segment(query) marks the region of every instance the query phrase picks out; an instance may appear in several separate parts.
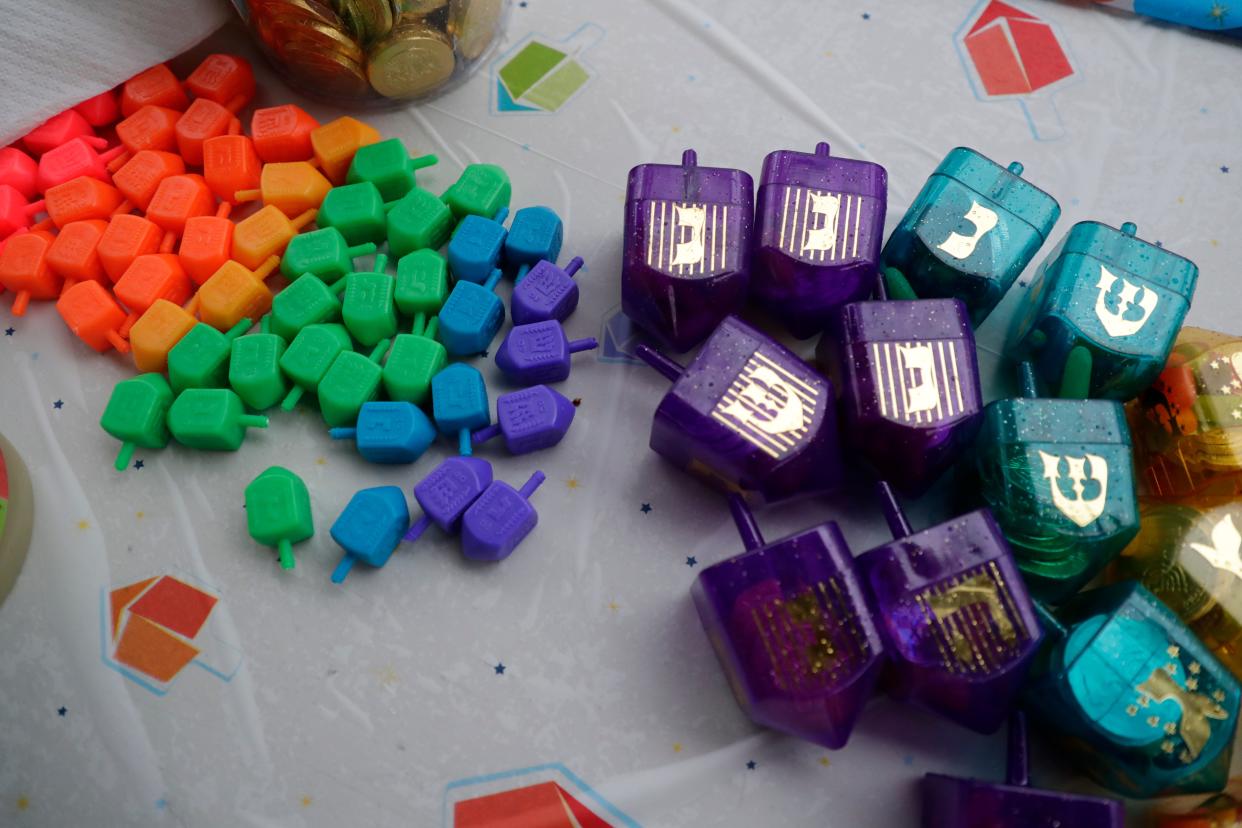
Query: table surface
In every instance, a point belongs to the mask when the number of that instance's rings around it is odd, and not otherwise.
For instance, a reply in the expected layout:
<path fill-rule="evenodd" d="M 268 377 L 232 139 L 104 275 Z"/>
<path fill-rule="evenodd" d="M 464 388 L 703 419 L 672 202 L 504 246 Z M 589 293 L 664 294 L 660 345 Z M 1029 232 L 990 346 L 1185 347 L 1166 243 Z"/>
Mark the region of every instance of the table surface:
<path fill-rule="evenodd" d="M 516 483 L 539 467 L 549 478 L 535 496 L 541 523 L 510 560 L 491 566 L 466 563 L 453 540 L 434 530 L 379 571 L 356 570 L 342 587 L 327 580 L 340 552 L 326 531 L 355 489 L 389 483 L 408 488 L 451 448 L 439 445 L 413 468 L 365 465 L 348 444 L 329 441 L 316 411 L 279 412 L 235 454 L 138 451 L 142 467 L 114 473 L 115 444 L 96 425 L 113 384 L 133 372 L 123 358 L 96 356 L 71 337 L 45 302 L 20 319 L 0 308 L 0 428 L 31 466 L 38 501 L 33 549 L 13 593 L 0 609 L 0 825 L 451 826 L 454 802 L 550 781 L 604 825 L 672 828 L 685 825 L 906 826 L 917 823 L 917 780 L 928 771 L 999 778 L 1005 738 L 978 735 L 884 698 L 872 702 L 847 748 L 834 752 L 754 727 L 736 705 L 687 596 L 699 569 L 741 549 L 721 498 L 646 450 L 651 415 L 666 383 L 627 356 L 635 343 L 618 311 L 621 221 L 626 171 L 639 162 L 673 162 L 694 146 L 702 163 L 758 171 L 767 151 L 831 142 L 834 153 L 881 162 L 889 170 L 889 229 L 949 148 L 967 144 L 1000 161 L 1022 160 L 1027 177 L 1062 203 L 1057 239 L 1077 220 L 1136 221 L 1140 234 L 1198 262 L 1202 275 L 1190 322 L 1237 333 L 1238 184 L 1242 184 L 1242 51 L 1235 45 L 1086 5 L 1019 0 L 1013 6 L 1047 22 L 1071 63 L 1073 75 L 1034 95 L 985 98 L 960 39 L 987 3 L 878 0 L 618 3 L 515 2 L 506 39 L 493 61 L 462 87 L 425 106 L 367 116 L 381 132 L 441 158 L 419 181 L 439 192 L 471 161 L 498 162 L 511 173 L 515 207 L 546 203 L 565 217 L 565 256 L 584 256 L 581 306 L 566 326 L 572 336 L 598 335 L 606 348 L 580 357 L 562 392 L 581 401 L 570 435 L 555 449 L 514 459 L 489 449 L 498 477 Z M 112 651 L 106 607 L 112 590 L 166 575 L 214 597 L 194 662 L 165 684 L 126 668 Z M 285 573 L 247 536 L 241 488 L 261 470 L 279 462 L 309 484 L 317 534 L 297 549 L 297 569 Z M 571 51 L 589 78 L 555 113 L 498 94 L 496 70 L 532 38 Z M 857 552 L 887 538 L 874 504 L 855 486 L 848 494 L 762 510 L 758 519 L 770 538 L 833 517 Z M 299 100 L 263 67 L 241 28 L 231 25 L 177 63 L 187 69 L 206 51 L 238 51 L 255 59 L 263 81 L 259 104 Z M 990 398 L 1000 394 L 998 352 L 1030 271 L 978 333 Z M 1035 784 L 1093 790 L 1037 741 Z M 916 526 L 946 517 L 943 492 L 913 508 Z M 494 365 L 484 360 L 493 394 L 502 387 Z M 324 120 L 332 108 L 303 103 Z"/>

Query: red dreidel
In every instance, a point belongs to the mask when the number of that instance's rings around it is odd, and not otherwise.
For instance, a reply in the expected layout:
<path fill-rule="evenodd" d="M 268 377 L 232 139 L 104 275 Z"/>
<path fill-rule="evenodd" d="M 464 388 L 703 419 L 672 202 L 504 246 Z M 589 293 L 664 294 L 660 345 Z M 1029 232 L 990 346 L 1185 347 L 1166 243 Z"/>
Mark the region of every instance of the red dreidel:
<path fill-rule="evenodd" d="M 24 200 L 32 199 L 38 191 L 37 182 L 37 164 L 34 159 L 15 146 L 0 148 L 0 185 L 6 185 L 14 189 L 21 194 Z"/>
<path fill-rule="evenodd" d="M 195 285 L 202 285 L 230 259 L 234 224 L 228 218 L 232 205 L 227 201 L 219 204 L 214 215 L 196 215 L 186 220 L 178 253 L 182 266 Z"/>
<path fill-rule="evenodd" d="M 62 289 L 62 281 L 48 266 L 46 257 L 54 238 L 50 233 L 39 229 L 20 233 L 9 238 L 0 253 L 0 285 L 16 293 L 11 312 L 16 316 L 24 315 L 30 299 L 45 300 L 56 298 Z"/>
<path fill-rule="evenodd" d="M 272 162 L 263 165 L 256 187 L 240 188 L 229 198 L 240 203 L 262 199 L 265 205 L 274 206 L 287 216 L 294 217 L 310 209 L 318 209 L 332 188 L 330 182 L 309 162 Z"/>
<path fill-rule="evenodd" d="M 260 267 L 253 271 L 233 260 L 228 261 L 202 285 L 189 306 L 191 313 L 197 312 L 202 321 L 222 331 L 227 331 L 244 318 L 256 319 L 271 311 L 272 293 L 263 281 L 278 267 L 279 258 L 271 255 Z"/>
<path fill-rule="evenodd" d="M 67 288 L 81 281 L 110 282 L 99 259 L 98 245 L 109 224 L 99 218 L 68 223 L 56 237 L 47 254 L 48 265 L 64 280 Z"/>
<path fill-rule="evenodd" d="M 185 81 L 184 86 L 199 99 L 207 99 L 236 111 L 247 105 L 255 96 L 256 86 L 253 71 L 248 61 L 236 55 L 215 53 L 207 56 Z"/>
<path fill-rule="evenodd" d="M 287 104 L 280 106 L 256 109 L 251 120 L 250 133 L 259 157 L 266 163 L 300 161 L 310 160 L 314 155 L 310 134 L 321 125 L 314 118 L 296 105 Z"/>
<path fill-rule="evenodd" d="M 156 150 L 143 150 L 136 153 L 112 174 L 112 184 L 139 210 L 145 211 L 159 186 L 169 176 L 185 174 L 185 165 L 183 159 L 174 153 Z"/>
<path fill-rule="evenodd" d="M 195 216 L 209 216 L 215 211 L 215 199 L 201 176 L 196 174 L 172 175 L 161 182 L 145 211 L 146 217 L 166 231 L 178 236 L 183 232 L 187 220 Z"/>
<path fill-rule="evenodd" d="M 76 105 L 72 108 L 88 122 L 91 126 L 96 128 L 111 125 L 120 118 L 120 111 L 117 93 L 112 90 L 107 90 Z"/>
<path fill-rule="evenodd" d="M 314 220 L 317 211 L 309 209 L 291 220 L 274 206 L 268 205 L 237 224 L 234 229 L 232 258 L 247 268 L 256 268 L 270 257 L 281 255 L 290 240 L 307 224 Z"/>
<path fill-rule="evenodd" d="M 118 281 L 138 256 L 158 252 L 164 235 L 162 230 L 152 222 L 140 216 L 131 214 L 112 215 L 98 243 L 96 251 L 103 270 L 112 282 Z"/>
<path fill-rule="evenodd" d="M 23 137 L 22 141 L 27 150 L 34 156 L 39 156 L 79 136 L 94 136 L 94 131 L 90 124 L 75 110 L 67 110 L 49 119 Z"/>
<path fill-rule="evenodd" d="M 116 129 L 117 137 L 129 153 L 136 153 L 142 150 L 176 151 L 176 124 L 182 115 L 179 111 L 165 107 L 148 105 L 141 108 L 117 124 Z M 115 169 L 123 165 L 128 159 L 128 155 L 123 155 L 113 161 L 109 168 Z"/>
<path fill-rule="evenodd" d="M 175 254 L 165 253 L 148 254 L 137 257 L 116 284 L 114 292 L 117 299 L 129 309 L 131 315 L 120 333 L 127 336 L 130 328 L 156 300 L 162 299 L 177 305 L 185 303 L 190 297 L 192 290 L 191 283 Z"/>
<path fill-rule="evenodd" d="M 241 104 L 240 98 L 226 106 L 205 98 L 197 98 L 186 110 L 177 121 L 174 131 L 178 150 L 188 165 L 197 166 L 203 165 L 203 144 L 209 139 L 227 134 L 240 134 L 241 127 L 235 113 L 234 104 L 239 108 Z"/>
<path fill-rule="evenodd" d="M 58 227 L 63 227 L 70 222 L 91 219 L 107 219 L 114 214 L 129 212 L 132 206 L 114 186 L 90 177 L 81 176 L 50 189 L 45 193 L 44 208 L 52 222 Z"/>
<path fill-rule="evenodd" d="M 29 204 L 17 189 L 0 183 L 0 239 L 6 238 L 16 232 L 30 227 L 32 218 L 44 209 L 45 203 L 43 199 Z"/>
<path fill-rule="evenodd" d="M 243 135 L 223 135 L 207 139 L 203 144 L 203 175 L 207 185 L 218 199 L 228 202 L 236 202 L 235 194 L 240 190 L 247 190 L 260 186 L 263 165 L 250 138 Z"/>
<path fill-rule="evenodd" d="M 125 151 L 121 144 L 106 151 L 107 142 L 104 138 L 93 136 L 79 136 L 43 154 L 38 163 L 36 184 L 40 192 L 45 192 L 55 186 L 80 176 L 87 176 L 106 182 L 111 180 L 106 165 Z"/>
<path fill-rule="evenodd" d="M 181 83 L 167 66 L 162 63 L 145 70 L 131 78 L 122 85 L 120 99 L 120 113 L 127 118 L 149 104 L 182 112 L 189 104 L 189 99 Z"/>
<path fill-rule="evenodd" d="M 63 291 L 56 303 L 57 310 L 71 331 L 95 351 L 102 353 L 112 348 L 122 353 L 130 352 L 130 345 L 120 333 L 127 320 L 127 313 L 98 281 L 81 281 Z"/>

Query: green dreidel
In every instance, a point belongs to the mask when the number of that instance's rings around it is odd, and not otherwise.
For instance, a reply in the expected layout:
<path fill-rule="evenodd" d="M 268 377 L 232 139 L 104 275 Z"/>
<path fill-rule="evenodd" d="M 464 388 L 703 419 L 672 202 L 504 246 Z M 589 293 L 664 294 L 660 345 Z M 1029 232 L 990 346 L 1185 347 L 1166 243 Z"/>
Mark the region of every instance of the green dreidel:
<path fill-rule="evenodd" d="M 317 230 L 296 235 L 290 241 L 281 259 L 281 271 L 291 282 L 308 273 L 317 276 L 327 284 L 332 284 L 354 269 L 353 259 L 376 252 L 375 242 L 369 242 L 350 246 L 339 230 L 334 227 L 324 227 Z"/>
<path fill-rule="evenodd" d="M 446 204 L 429 191 L 415 187 L 399 200 L 386 204 L 388 249 L 389 254 L 399 258 L 420 249 L 439 249 L 450 239 L 455 223 L 453 212 Z"/>
<path fill-rule="evenodd" d="M 284 374 L 294 385 L 282 402 L 281 409 L 291 411 L 306 391 L 315 391 L 338 355 L 345 351 L 352 351 L 352 341 L 347 330 L 339 323 L 309 325 L 300 331 L 280 358 L 279 365 Z"/>
<path fill-rule="evenodd" d="M 430 315 L 437 314 L 448 296 L 447 273 L 447 263 L 444 257 L 434 250 L 422 249 L 409 254 L 398 260 L 394 299 L 399 310 L 403 315 L 413 316 L 419 313 Z"/>
<path fill-rule="evenodd" d="M 181 444 L 191 448 L 220 451 L 236 451 L 244 441 L 247 428 L 267 428 L 269 419 L 265 416 L 245 413 L 240 397 L 229 388 L 191 388 L 181 392 L 173 402 L 168 412 L 168 427 L 174 439 Z"/>
<path fill-rule="evenodd" d="M 177 393 L 189 388 L 221 388 L 228 385 L 228 372 L 232 343 L 252 326 L 250 318 L 244 318 L 224 333 L 203 322 L 198 323 L 172 347 L 168 355 L 168 371 L 171 388 Z"/>
<path fill-rule="evenodd" d="M 345 283 L 342 279 L 330 286 L 314 275 L 306 274 L 275 295 L 272 300 L 271 319 L 272 331 L 286 340 L 291 341 L 301 329 L 311 324 L 335 321 L 340 318 L 341 302 L 337 295 L 344 289 Z"/>
<path fill-rule="evenodd" d="M 392 338 L 397 333 L 397 318 L 394 304 L 395 284 L 393 277 L 385 272 L 387 257 L 384 253 L 375 257 L 373 272 L 353 272 L 345 278 L 345 289 L 342 307 L 342 317 L 345 325 L 353 337 L 365 346 L 372 346 L 382 340 Z"/>
<path fill-rule="evenodd" d="M 270 316 L 266 315 L 260 320 L 260 332 L 239 337 L 232 342 L 228 374 L 229 384 L 247 406 L 252 409 L 263 411 L 279 403 L 289 390 L 289 384 L 280 368 L 280 360 L 286 349 L 285 340 L 270 331 Z"/>
<path fill-rule="evenodd" d="M 417 312 L 411 333 L 396 336 L 382 371 L 383 386 L 390 400 L 408 402 L 420 405 L 426 401 L 429 395 L 431 380 L 447 364 L 447 353 L 443 345 L 435 340 L 438 318 L 434 316 L 424 324 L 425 316 L 422 312 Z"/>
<path fill-rule="evenodd" d="M 354 351 L 344 351 L 337 356 L 319 384 L 318 392 L 321 414 L 325 423 L 330 427 L 339 427 L 353 425 L 363 404 L 376 398 L 381 383 L 382 373 L 379 363 L 391 340 L 385 339 L 377 343 L 369 358 Z"/>
<path fill-rule="evenodd" d="M 380 242 L 384 240 L 386 231 L 386 218 L 384 201 L 375 185 L 368 182 L 333 187 L 325 197 L 316 216 L 316 223 L 320 228 L 335 227 L 350 245 L 356 245 L 368 242 Z"/>
<path fill-rule="evenodd" d="M 109 435 L 123 442 L 115 462 L 115 469 L 122 472 L 128 467 L 136 447 L 151 448 L 164 448 L 170 439 L 166 419 L 168 410 L 173 401 L 173 392 L 161 373 L 146 373 L 116 383 L 99 424 Z"/>
<path fill-rule="evenodd" d="M 301 478 L 284 467 L 271 466 L 249 483 L 244 492 L 249 535 L 258 543 L 277 547 L 281 568 L 288 570 L 295 566 L 292 545 L 313 537 L 313 522 L 308 490 Z"/>
<path fill-rule="evenodd" d="M 463 171 L 458 180 L 445 191 L 441 198 L 457 219 L 471 214 L 490 219 L 502 208 L 509 205 L 511 194 L 511 184 L 507 174 L 503 168 L 489 164 L 469 164 Z"/>
<path fill-rule="evenodd" d="M 374 184 L 386 202 L 402 197 L 416 185 L 415 170 L 438 164 L 438 158 L 432 154 L 411 158 L 400 140 L 394 138 L 361 147 L 356 152 L 350 165 L 346 180 L 350 184 L 367 181 Z"/>

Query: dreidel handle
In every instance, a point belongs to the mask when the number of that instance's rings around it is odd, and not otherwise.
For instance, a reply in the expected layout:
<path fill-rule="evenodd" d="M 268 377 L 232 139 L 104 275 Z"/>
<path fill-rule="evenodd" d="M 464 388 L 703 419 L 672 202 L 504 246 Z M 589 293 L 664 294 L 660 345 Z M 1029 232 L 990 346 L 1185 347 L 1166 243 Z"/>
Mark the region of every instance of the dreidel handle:
<path fill-rule="evenodd" d="M 114 173 L 122 167 L 131 159 L 132 155 L 128 151 L 124 151 L 107 163 L 105 169 L 110 173 Z M 123 144 L 121 149 L 124 149 Z"/>
<path fill-rule="evenodd" d="M 162 254 L 172 253 L 177 240 L 176 234 L 171 230 L 165 232 L 159 245 L 158 252 Z"/>
<path fill-rule="evenodd" d="M 288 393 L 282 401 L 280 406 L 282 410 L 287 412 L 293 410 L 304 394 L 306 389 L 295 383 Z"/>
<path fill-rule="evenodd" d="M 265 333 L 263 334 L 271 333 L 271 314 L 267 313 L 262 316 L 259 321 L 260 333 Z"/>
<path fill-rule="evenodd" d="M 532 474 L 518 491 L 518 492 L 524 499 L 529 500 L 533 494 L 546 479 L 546 475 L 540 470 L 536 470 Z"/>
<path fill-rule="evenodd" d="M 240 120 L 235 117 L 230 120 L 225 133 L 230 136 L 236 136 L 242 134 L 242 128 Z"/>
<path fill-rule="evenodd" d="M 520 282 L 528 273 L 530 269 L 530 265 L 526 264 L 521 264 L 515 276 L 515 284 Z"/>
<path fill-rule="evenodd" d="M 357 429 L 354 427 L 334 427 L 329 429 L 329 434 L 330 438 L 335 440 L 352 439 L 356 438 Z"/>
<path fill-rule="evenodd" d="M 280 565 L 282 569 L 287 570 L 293 569 L 295 565 L 291 542 L 287 538 L 283 538 L 278 541 L 277 547 Z"/>
<path fill-rule="evenodd" d="M 114 468 L 121 473 L 127 469 L 131 461 L 136 448 L 136 444 L 131 442 L 123 442 L 114 463 Z"/>
<path fill-rule="evenodd" d="M 681 166 L 683 174 L 683 195 L 685 201 L 697 201 L 700 190 L 700 178 L 698 172 L 696 151 L 692 149 L 687 149 L 683 151 Z"/>
<path fill-rule="evenodd" d="M 30 297 L 30 291 L 26 290 L 20 290 L 16 292 L 13 303 L 11 307 L 11 311 L 14 316 L 23 316 L 28 308 Z"/>
<path fill-rule="evenodd" d="M 881 509 L 895 540 L 911 535 L 913 530 L 892 488 L 887 481 L 881 480 L 876 485 L 876 490 L 880 500 Z"/>
<path fill-rule="evenodd" d="M 372 271 L 373 272 L 382 274 L 385 273 L 388 262 L 388 255 L 385 253 L 380 253 L 375 256 Z"/>
<path fill-rule="evenodd" d="M 765 542 L 755 518 L 742 496 L 737 493 L 729 493 L 728 502 L 731 515 L 745 547 L 748 551 L 762 547 Z"/>
<path fill-rule="evenodd" d="M 227 219 L 231 212 L 233 205 L 230 201 L 222 201 L 215 212 L 215 217 Z"/>
<path fill-rule="evenodd" d="M 482 444 L 500 435 L 502 431 L 501 426 L 497 423 L 492 423 L 474 432 L 470 437 L 470 441 L 475 444 Z M 460 453 L 464 456 L 470 454 L 464 451 Z"/>
<path fill-rule="evenodd" d="M 831 148 L 829 142 L 821 141 L 815 145 L 814 154 L 817 156 L 826 157 L 830 155 Z"/>
<path fill-rule="evenodd" d="M 485 290 L 489 291 L 494 291 L 502 276 L 502 272 L 499 268 L 495 268 L 491 273 L 487 279 L 482 285 Z"/>
<path fill-rule="evenodd" d="M 421 156 L 410 158 L 407 163 L 407 169 L 413 171 L 438 164 L 439 158 L 434 154 L 426 154 Z"/>
<path fill-rule="evenodd" d="M 127 339 L 122 336 L 118 330 L 108 330 L 103 334 L 109 343 L 120 353 L 125 354 L 130 352 L 131 347 Z"/>
<path fill-rule="evenodd" d="M 410 542 L 416 541 L 431 525 L 431 519 L 424 513 L 418 520 L 413 523 L 403 536 L 403 541 Z"/>
<path fill-rule="evenodd" d="M 254 324 L 250 318 L 243 318 L 237 322 L 234 326 L 224 333 L 224 338 L 230 342 L 246 332 Z"/>
<path fill-rule="evenodd" d="M 279 265 L 280 260 L 279 256 L 271 255 L 253 272 L 254 277 L 261 282 L 266 280 L 269 275 L 276 270 Z"/>
<path fill-rule="evenodd" d="M 112 161 L 120 156 L 126 151 L 124 145 L 118 145 L 97 155 L 98 159 L 105 164 L 105 168 Z M 98 137 L 96 140 L 101 141 L 106 147 L 106 140 Z"/>
<path fill-rule="evenodd" d="M 262 194 L 261 189 L 255 188 L 251 188 L 234 192 L 233 201 L 240 203 L 244 203 L 259 200 Z"/>
<path fill-rule="evenodd" d="M 574 256 L 568 263 L 564 269 L 564 272 L 571 277 L 575 275 L 578 270 L 584 265 L 584 260 L 578 256 Z"/>
<path fill-rule="evenodd" d="M 238 417 L 237 423 L 246 428 L 261 428 L 266 429 L 269 425 L 269 419 L 266 415 L 252 414 L 243 414 Z"/>
<path fill-rule="evenodd" d="M 683 366 L 646 344 L 639 344 L 635 350 L 635 355 L 657 371 L 672 383 L 679 380 L 684 371 Z"/>
<path fill-rule="evenodd" d="M 348 280 L 345 278 L 340 278 L 335 282 L 327 286 L 330 291 L 336 295 L 341 295 L 346 289 Z M 318 278 L 313 274 L 309 273 L 303 274 L 303 278 Z"/>
<path fill-rule="evenodd" d="M 1019 379 L 1020 393 L 1023 398 L 1030 399 L 1036 399 L 1039 395 L 1037 379 L 1033 363 L 1029 361 L 1023 361 L 1019 366 Z"/>
<path fill-rule="evenodd" d="M 506 205 L 499 208 L 493 218 L 493 220 L 498 224 L 503 224 L 507 218 L 510 211 L 509 207 Z"/>
<path fill-rule="evenodd" d="M 477 442 L 481 443 L 493 437 L 499 433 L 499 426 L 494 424 L 488 426 L 472 435 L 469 429 L 464 428 L 459 430 L 458 435 L 458 447 L 459 455 L 465 457 L 472 456 L 472 443 Z M 485 437 L 477 437 L 476 435 L 489 431 Z"/>
<path fill-rule="evenodd" d="M 334 569 L 330 577 L 332 582 L 338 584 L 343 583 L 353 566 L 355 559 L 353 555 L 346 553 L 338 564 Z"/>
<path fill-rule="evenodd" d="M 900 270 L 891 267 L 885 269 L 877 284 L 878 294 L 881 300 L 891 299 L 896 300 L 911 301 L 919 298 L 908 280 Z"/>
<path fill-rule="evenodd" d="M 305 211 L 289 221 L 294 229 L 300 231 L 303 227 L 312 222 L 317 217 L 318 208 L 310 208 Z"/>
<path fill-rule="evenodd" d="M 376 344 L 368 358 L 372 363 L 379 364 L 383 356 L 387 350 L 391 340 L 387 338 L 381 340 Z"/>
<path fill-rule="evenodd" d="M 372 254 L 376 252 L 377 248 L 375 242 L 366 242 L 364 243 L 348 247 L 346 251 L 350 259 Z"/>
<path fill-rule="evenodd" d="M 596 338 L 592 337 L 585 338 L 574 340 L 568 342 L 568 351 L 571 353 L 576 353 L 584 351 L 591 350 L 598 348 L 598 342 Z"/>
<path fill-rule="evenodd" d="M 1007 761 L 1006 780 L 1008 785 L 1020 787 L 1029 787 L 1030 783 L 1029 772 L 1029 756 L 1027 730 L 1025 714 L 1021 710 L 1016 710 L 1010 715 L 1007 744 Z"/>
<path fill-rule="evenodd" d="M 1074 399 L 1085 399 L 1089 397 L 1090 384 L 1093 362 L 1093 356 L 1091 351 L 1083 345 L 1075 345 L 1068 353 L 1063 367 L 1061 382 L 1058 392 L 1059 398 Z"/>

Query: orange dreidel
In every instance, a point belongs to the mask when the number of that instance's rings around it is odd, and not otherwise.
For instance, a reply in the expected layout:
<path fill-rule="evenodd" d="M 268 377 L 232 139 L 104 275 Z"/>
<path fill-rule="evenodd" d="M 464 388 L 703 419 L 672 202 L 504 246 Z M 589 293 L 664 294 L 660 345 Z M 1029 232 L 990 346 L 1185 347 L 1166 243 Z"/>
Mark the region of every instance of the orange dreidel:
<path fill-rule="evenodd" d="M 153 150 L 141 150 L 134 154 L 118 169 L 113 173 L 112 182 L 131 203 L 140 210 L 146 210 L 160 183 L 169 176 L 185 174 L 185 163 L 180 156 L 172 152 Z"/>
<path fill-rule="evenodd" d="M 97 253 L 104 272 L 113 283 L 119 280 L 135 259 L 139 256 L 158 252 L 164 235 L 162 229 L 147 219 L 131 213 L 112 216 L 97 246 Z"/>
<path fill-rule="evenodd" d="M 184 86 L 199 99 L 207 99 L 228 107 L 232 101 L 239 100 L 238 106 L 229 108 L 236 111 L 249 103 L 254 97 L 256 84 L 253 71 L 248 61 L 236 55 L 218 53 L 209 55 L 201 62 L 186 80 Z"/>
<path fill-rule="evenodd" d="M 67 288 L 79 282 L 88 281 L 110 284 L 99 258 L 97 246 L 110 223 L 100 219 L 89 219 L 69 223 L 62 228 L 51 245 L 47 255 L 48 266 L 63 279 Z"/>
<path fill-rule="evenodd" d="M 90 124 L 78 113 L 71 109 L 52 117 L 23 137 L 21 142 L 32 155 L 39 156 L 79 136 L 94 136 L 94 131 Z"/>
<path fill-rule="evenodd" d="M 256 152 L 252 139 L 243 135 L 222 135 L 203 141 L 203 176 L 212 193 L 221 201 L 234 202 L 238 191 L 248 191 L 260 186 L 263 164 Z"/>
<path fill-rule="evenodd" d="M 146 217 L 166 231 L 179 236 L 183 231 L 187 220 L 192 217 L 211 215 L 215 210 L 215 199 L 202 176 L 195 174 L 184 174 L 167 177 L 160 183 L 145 212 Z"/>
<path fill-rule="evenodd" d="M 311 140 L 311 133 L 321 125 L 301 108 L 291 103 L 280 106 L 256 109 L 253 114 L 250 127 L 251 136 L 258 155 L 266 163 L 310 160 L 315 155 Z"/>
<path fill-rule="evenodd" d="M 164 107 L 148 105 L 142 107 L 116 125 L 117 138 L 130 154 L 148 149 L 173 152 L 176 148 L 176 124 L 182 115 L 179 111 Z M 122 155 L 110 164 L 110 169 L 120 168 L 128 159 L 128 155 Z"/>
<path fill-rule="evenodd" d="M 85 100 L 73 107 L 92 127 L 102 127 L 110 125 L 118 120 L 120 116 L 118 96 L 114 90 L 108 90 Z"/>
<path fill-rule="evenodd" d="M 158 64 L 134 76 L 123 84 L 120 97 L 120 111 L 122 116 L 128 117 L 147 105 L 165 107 L 182 112 L 190 103 L 182 84 L 165 64 Z"/>
<path fill-rule="evenodd" d="M 342 116 L 311 131 L 310 137 L 315 159 L 325 175 L 333 184 L 338 186 L 345 183 L 348 170 L 354 155 L 360 147 L 378 142 L 381 138 L 379 132 L 372 127 L 349 116 Z"/>
<path fill-rule="evenodd" d="M 116 284 L 114 289 L 115 297 L 131 311 L 128 319 L 121 331 L 122 335 L 127 335 L 131 326 L 157 299 L 164 299 L 175 304 L 183 304 L 191 297 L 192 285 L 176 255 L 167 252 L 144 255 L 137 257 Z"/>
<path fill-rule="evenodd" d="M 33 198 L 39 191 L 37 185 L 37 164 L 33 158 L 15 146 L 0 148 L 0 185 L 7 185 L 18 191 L 27 200 Z"/>
<path fill-rule="evenodd" d="M 317 209 L 333 186 L 309 161 L 267 163 L 263 166 L 258 188 L 240 190 L 235 193 L 233 199 L 238 202 L 252 201 L 261 197 L 265 205 L 275 206 L 287 216 L 294 217 L 310 209 Z"/>
<path fill-rule="evenodd" d="M 64 290 L 56 303 L 57 310 L 71 331 L 97 352 L 103 353 L 112 347 L 122 353 L 130 352 L 130 345 L 119 332 L 126 322 L 127 314 L 110 293 L 97 281 L 82 281 Z"/>
<path fill-rule="evenodd" d="M 115 214 L 129 212 L 132 206 L 116 188 L 109 184 L 86 176 L 79 177 L 51 188 L 45 193 L 44 208 L 53 223 L 58 227 L 63 227 L 71 222 L 89 219 L 106 219 Z"/>
<path fill-rule="evenodd" d="M 304 226 L 314 220 L 317 211 L 311 208 L 291 219 L 273 205 L 267 205 L 252 215 L 237 223 L 234 229 L 232 258 L 247 268 L 256 268 L 269 257 L 281 255 L 291 238 Z"/>
<path fill-rule="evenodd" d="M 240 108 L 243 102 L 241 98 L 236 98 L 226 106 L 206 98 L 197 98 L 181 116 L 175 125 L 175 134 L 178 150 L 188 165 L 199 166 L 203 165 L 203 144 L 206 140 L 229 133 L 240 134 L 241 128 L 233 107 Z"/>
<path fill-rule="evenodd" d="M 24 315 L 30 299 L 46 300 L 57 298 L 62 287 L 62 281 L 47 264 L 46 256 L 54 239 L 51 233 L 42 230 L 23 231 L 9 238 L 0 254 L 0 285 L 16 293 L 11 312 L 16 316 Z"/>
<path fill-rule="evenodd" d="M 41 200 L 28 204 L 26 199 L 17 189 L 5 184 L 0 184 L 0 240 L 20 230 L 30 227 L 32 218 L 45 208 L 45 202 Z"/>
<path fill-rule="evenodd" d="M 229 260 L 210 278 L 203 284 L 188 307 L 192 312 L 196 312 L 202 321 L 221 331 L 227 331 L 244 318 L 257 319 L 271 310 L 272 293 L 263 281 L 277 268 L 279 257 L 271 256 L 256 270 L 252 271 L 236 261 Z"/>
<path fill-rule="evenodd" d="M 107 182 L 110 178 L 106 165 L 126 150 L 120 145 L 108 150 L 103 150 L 107 145 L 106 139 L 94 136 L 79 136 L 43 154 L 37 166 L 37 187 L 42 192 L 62 183 L 83 175 Z"/>
<path fill-rule="evenodd" d="M 187 274 L 196 285 L 203 285 L 231 256 L 234 223 L 228 219 L 232 205 L 228 202 L 222 202 L 214 215 L 202 215 L 189 218 L 185 223 L 178 255 Z"/>
<path fill-rule="evenodd" d="M 129 331 L 129 342 L 136 367 L 139 372 L 163 373 L 167 367 L 168 352 L 198 323 L 192 314 L 178 305 L 159 298 L 133 324 Z"/>

